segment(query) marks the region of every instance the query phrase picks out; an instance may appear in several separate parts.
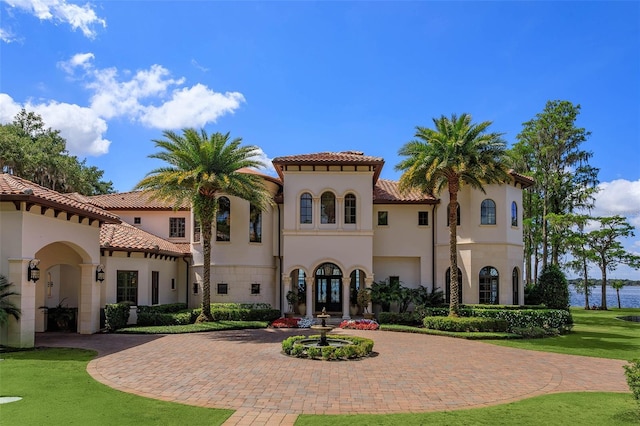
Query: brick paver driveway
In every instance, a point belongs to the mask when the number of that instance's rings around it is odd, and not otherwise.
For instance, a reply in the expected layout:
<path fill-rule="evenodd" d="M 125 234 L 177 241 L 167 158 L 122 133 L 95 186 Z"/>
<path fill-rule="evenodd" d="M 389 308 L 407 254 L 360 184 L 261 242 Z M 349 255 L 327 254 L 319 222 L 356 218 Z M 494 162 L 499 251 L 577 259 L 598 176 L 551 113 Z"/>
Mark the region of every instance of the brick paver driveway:
<path fill-rule="evenodd" d="M 551 392 L 592 391 L 628 392 L 623 370 L 624 361 L 520 350 L 460 339 L 379 331 L 336 330 L 334 334 L 360 335 L 374 339 L 374 356 L 358 361 L 325 362 L 290 358 L 281 354 L 281 341 L 291 334 L 301 334 L 299 330 L 267 329 L 159 336 L 38 334 L 36 344 L 42 346 L 71 346 L 97 349 L 101 355 L 89 363 L 88 371 L 97 380 L 117 389 L 153 398 L 195 405 L 239 410 L 234 417 L 239 423 L 291 423 L 297 414 L 380 413 L 415 412 L 456 409 L 498 404 Z"/>

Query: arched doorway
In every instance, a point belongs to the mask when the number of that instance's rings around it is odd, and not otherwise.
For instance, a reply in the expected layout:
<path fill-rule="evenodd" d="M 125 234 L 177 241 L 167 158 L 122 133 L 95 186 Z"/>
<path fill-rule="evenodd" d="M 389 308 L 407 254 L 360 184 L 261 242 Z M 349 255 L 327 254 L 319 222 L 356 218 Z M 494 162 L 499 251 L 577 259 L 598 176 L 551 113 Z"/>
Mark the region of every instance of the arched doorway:
<path fill-rule="evenodd" d="M 338 266 L 332 263 L 324 263 L 315 269 L 315 292 L 314 307 L 315 311 L 321 311 L 324 307 L 327 312 L 342 312 L 342 271 Z"/>

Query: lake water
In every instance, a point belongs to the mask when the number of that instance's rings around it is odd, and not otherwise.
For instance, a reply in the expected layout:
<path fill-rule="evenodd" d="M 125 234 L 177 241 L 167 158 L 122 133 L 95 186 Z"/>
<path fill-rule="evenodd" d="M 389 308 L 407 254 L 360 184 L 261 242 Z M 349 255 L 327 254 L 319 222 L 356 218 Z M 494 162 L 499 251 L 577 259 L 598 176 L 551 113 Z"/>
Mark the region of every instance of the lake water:
<path fill-rule="evenodd" d="M 640 286 L 625 286 L 620 291 L 621 308 L 640 308 Z M 584 294 L 578 294 L 573 286 L 569 285 L 570 295 L 570 306 L 584 307 L 585 303 L 585 299 Z M 610 287 L 607 287 L 606 295 L 607 297 L 607 308 L 618 308 L 616 290 Z M 591 306 L 595 305 L 600 306 L 601 302 L 601 286 L 598 285 L 597 287 L 593 288 L 589 297 L 589 301 Z"/>

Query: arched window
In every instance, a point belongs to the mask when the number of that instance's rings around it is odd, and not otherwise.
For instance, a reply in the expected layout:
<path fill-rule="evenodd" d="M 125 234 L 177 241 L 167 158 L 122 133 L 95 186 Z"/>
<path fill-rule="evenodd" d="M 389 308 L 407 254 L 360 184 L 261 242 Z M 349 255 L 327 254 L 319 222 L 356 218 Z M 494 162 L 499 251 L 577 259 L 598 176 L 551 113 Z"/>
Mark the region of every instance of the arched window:
<path fill-rule="evenodd" d="M 445 300 L 448 305 L 451 299 L 451 278 L 450 276 L 451 268 L 446 269 L 445 278 L 446 287 L 445 292 Z M 462 274 L 460 268 L 458 268 L 458 302 L 462 304 L 462 289 L 463 291 L 462 282 Z"/>
<path fill-rule="evenodd" d="M 518 209 L 517 205 L 515 201 L 513 201 L 511 207 L 511 225 L 514 226 L 518 226 Z"/>
<path fill-rule="evenodd" d="M 220 197 L 218 200 L 218 208 L 216 224 L 216 241 L 230 241 L 230 202 L 229 198 L 225 197 Z"/>
<path fill-rule="evenodd" d="M 250 217 L 249 226 L 250 242 L 262 242 L 262 211 L 254 205 L 250 203 Z"/>
<path fill-rule="evenodd" d="M 517 305 L 519 304 L 519 271 L 517 267 L 513 269 L 512 276 L 512 282 L 513 290 L 512 288 L 513 296 L 512 304 Z"/>
<path fill-rule="evenodd" d="M 300 198 L 300 224 L 312 224 L 313 215 L 312 211 L 313 201 L 311 194 L 307 193 L 303 193 Z"/>
<path fill-rule="evenodd" d="M 479 276 L 479 304 L 497 304 L 499 299 L 499 275 L 496 268 L 488 266 L 481 269 Z"/>
<path fill-rule="evenodd" d="M 490 199 L 485 199 L 481 205 L 481 224 L 486 225 L 496 225 L 496 205 L 494 201 Z"/>
<path fill-rule="evenodd" d="M 356 224 L 356 196 L 350 193 L 345 196 L 344 201 L 344 224 Z"/>
<path fill-rule="evenodd" d="M 460 226 L 461 220 L 460 204 L 458 202 L 457 204 L 457 226 Z M 450 222 L 448 206 L 447 207 L 447 227 L 451 226 L 450 225 Z"/>
<path fill-rule="evenodd" d="M 336 209 L 335 196 L 333 193 L 326 191 L 321 196 L 321 224 L 336 224 L 336 219 L 335 211 Z"/>

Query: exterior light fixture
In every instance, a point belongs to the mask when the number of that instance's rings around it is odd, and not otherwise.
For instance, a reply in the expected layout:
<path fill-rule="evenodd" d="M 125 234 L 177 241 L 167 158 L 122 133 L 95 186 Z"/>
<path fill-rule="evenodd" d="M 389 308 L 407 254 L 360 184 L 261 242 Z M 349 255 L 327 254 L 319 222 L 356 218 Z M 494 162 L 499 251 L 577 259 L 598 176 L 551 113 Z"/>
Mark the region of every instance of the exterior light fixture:
<path fill-rule="evenodd" d="M 38 259 L 34 259 L 29 262 L 28 267 L 28 279 L 29 281 L 33 281 L 35 284 L 40 278 L 40 271 L 38 267 L 39 262 L 41 261 Z"/>
<path fill-rule="evenodd" d="M 332 264 L 331 264 L 328 263 L 323 265 L 323 271 L 325 276 L 329 276 L 333 275 L 334 268 Z"/>
<path fill-rule="evenodd" d="M 102 283 L 105 279 L 104 265 L 101 264 L 96 267 L 96 281 Z"/>

